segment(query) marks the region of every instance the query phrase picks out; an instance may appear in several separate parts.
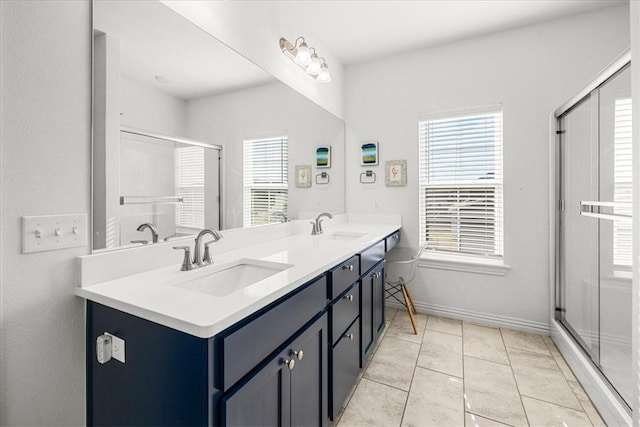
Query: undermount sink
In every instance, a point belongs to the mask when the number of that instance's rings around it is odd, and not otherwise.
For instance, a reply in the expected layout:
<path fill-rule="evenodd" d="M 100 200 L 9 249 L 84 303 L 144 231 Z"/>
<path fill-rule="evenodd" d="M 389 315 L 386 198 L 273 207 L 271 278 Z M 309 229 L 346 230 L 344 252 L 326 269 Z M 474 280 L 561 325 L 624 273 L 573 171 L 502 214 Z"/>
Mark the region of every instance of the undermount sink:
<path fill-rule="evenodd" d="M 293 266 L 289 264 L 252 259 L 241 259 L 234 262 L 218 266 L 208 266 L 203 268 L 209 268 L 214 269 L 211 273 L 197 279 L 176 285 L 177 287 L 218 297 L 222 297 L 238 291 L 287 269 Z"/>
<path fill-rule="evenodd" d="M 335 240 L 343 240 L 341 241 L 350 240 L 354 240 L 359 238 L 365 235 L 367 233 L 346 232 L 342 232 L 334 231 L 336 232 L 327 233 L 325 236 L 330 239 Z"/>

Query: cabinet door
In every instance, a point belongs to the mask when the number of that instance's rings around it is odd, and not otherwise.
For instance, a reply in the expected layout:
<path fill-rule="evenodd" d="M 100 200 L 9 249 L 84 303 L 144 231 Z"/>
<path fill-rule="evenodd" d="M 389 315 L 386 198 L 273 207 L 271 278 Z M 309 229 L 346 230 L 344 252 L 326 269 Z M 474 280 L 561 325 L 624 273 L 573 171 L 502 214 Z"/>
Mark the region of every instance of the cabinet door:
<path fill-rule="evenodd" d="M 360 368 L 364 367 L 365 361 L 371 350 L 374 336 L 373 329 L 373 289 L 371 276 L 370 274 L 362 279 L 360 289 L 361 287 L 361 306 L 360 310 L 361 332 L 361 336 L 360 349 L 361 353 Z"/>
<path fill-rule="evenodd" d="M 385 302 L 384 277 L 384 260 L 375 267 L 371 276 L 372 283 L 373 303 L 373 328 L 374 336 L 373 341 L 375 341 L 384 328 L 385 324 L 384 312 Z"/>
<path fill-rule="evenodd" d="M 221 425 L 232 426 L 290 426 L 290 387 L 291 367 L 295 368 L 295 360 L 292 366 L 288 350 L 273 359 L 257 373 L 235 391 L 223 398 L 221 405 Z"/>
<path fill-rule="evenodd" d="M 378 337 L 382 331 L 385 323 L 384 316 L 385 297 L 384 282 L 384 261 L 381 261 L 362 278 L 361 287 L 361 346 L 362 355 L 361 366 L 362 368 L 366 359 L 370 354 Z"/>
<path fill-rule="evenodd" d="M 291 344 L 289 356 L 295 360 L 295 365 L 291 372 L 291 426 L 322 426 L 327 424 L 328 414 L 328 389 L 327 385 L 328 371 L 328 327 L 327 314 L 315 322 L 300 336 Z"/>
<path fill-rule="evenodd" d="M 360 361 L 359 322 L 356 320 L 342 335 L 332 351 L 331 385 L 332 389 L 331 416 L 333 421 L 353 386 L 356 382 L 357 377 L 360 371 Z"/>
<path fill-rule="evenodd" d="M 326 425 L 328 416 L 327 357 L 328 330 L 327 315 L 324 314 L 296 338 L 279 354 L 258 371 L 246 382 L 242 384 L 222 399 L 221 408 L 221 425 L 232 426 L 321 426 Z"/>

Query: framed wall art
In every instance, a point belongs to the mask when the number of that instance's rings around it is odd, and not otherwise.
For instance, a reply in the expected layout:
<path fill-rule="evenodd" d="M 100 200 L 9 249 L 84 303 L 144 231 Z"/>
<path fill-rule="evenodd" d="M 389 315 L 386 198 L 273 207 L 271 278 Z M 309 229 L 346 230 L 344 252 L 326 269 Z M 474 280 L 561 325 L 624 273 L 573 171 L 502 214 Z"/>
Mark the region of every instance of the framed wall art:
<path fill-rule="evenodd" d="M 316 168 L 331 168 L 331 146 L 318 146 L 315 153 L 316 159 Z"/>
<path fill-rule="evenodd" d="M 370 141 L 362 144 L 361 147 L 361 165 L 364 166 L 378 165 L 378 141 Z"/>
<path fill-rule="evenodd" d="M 398 186 L 407 186 L 407 164 L 406 160 L 392 160 L 385 162 L 385 185 L 389 187 Z"/>
<path fill-rule="evenodd" d="M 295 183 L 296 187 L 303 188 L 307 188 L 311 187 L 311 165 L 295 165 Z"/>

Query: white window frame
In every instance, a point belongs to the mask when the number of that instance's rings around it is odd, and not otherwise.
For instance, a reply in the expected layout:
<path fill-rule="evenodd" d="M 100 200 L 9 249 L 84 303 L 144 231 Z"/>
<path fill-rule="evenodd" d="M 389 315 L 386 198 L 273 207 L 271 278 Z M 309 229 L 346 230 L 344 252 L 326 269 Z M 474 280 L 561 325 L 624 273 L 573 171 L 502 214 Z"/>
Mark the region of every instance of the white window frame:
<path fill-rule="evenodd" d="M 442 244 L 440 249 L 427 246 L 419 265 L 435 268 L 482 273 L 496 275 L 504 275 L 510 267 L 504 264 L 504 211 L 503 152 L 503 126 L 502 122 L 503 110 L 500 104 L 445 111 L 419 115 L 418 126 L 419 154 L 419 244 L 425 243 L 428 226 L 427 211 L 427 190 L 431 188 L 442 193 L 447 197 L 446 189 L 450 188 L 455 192 L 457 188 L 458 194 L 476 189 L 480 190 L 492 188 L 495 194 L 493 244 L 493 253 L 468 253 L 452 250 L 443 250 Z M 428 122 L 437 122 L 443 120 L 454 120 L 496 114 L 497 124 L 500 128 L 496 134 L 498 138 L 495 142 L 496 157 L 494 161 L 493 178 L 464 180 L 464 175 L 453 171 L 461 166 L 456 162 L 455 168 L 448 172 L 456 177 L 449 180 L 430 180 L 434 173 L 428 171 L 429 166 L 428 157 L 429 153 L 428 144 L 428 133 L 425 127 Z M 453 143 L 458 147 L 460 142 Z"/>
<path fill-rule="evenodd" d="M 288 216 L 288 135 L 281 133 L 276 134 L 267 134 L 245 138 L 243 142 L 243 227 L 249 227 L 280 222 L 282 217 L 272 213 L 278 211 Z M 271 174 L 269 182 L 260 182 L 254 179 L 254 170 L 252 170 L 253 160 L 250 149 L 257 143 L 265 143 L 281 140 L 281 153 L 272 153 L 273 161 L 270 171 L 262 171 L 267 174 Z M 279 206 L 274 209 L 270 206 L 266 206 L 264 212 L 258 212 L 265 215 L 264 220 L 256 222 L 254 212 L 256 208 L 253 204 L 253 199 L 252 195 L 254 191 L 264 191 L 270 198 L 272 191 Z"/>
<path fill-rule="evenodd" d="M 182 197 L 184 201 L 176 206 L 175 222 L 176 228 L 176 232 L 190 232 L 204 228 L 205 222 L 205 148 L 198 146 L 179 146 L 175 148 L 175 193 L 177 197 Z"/>

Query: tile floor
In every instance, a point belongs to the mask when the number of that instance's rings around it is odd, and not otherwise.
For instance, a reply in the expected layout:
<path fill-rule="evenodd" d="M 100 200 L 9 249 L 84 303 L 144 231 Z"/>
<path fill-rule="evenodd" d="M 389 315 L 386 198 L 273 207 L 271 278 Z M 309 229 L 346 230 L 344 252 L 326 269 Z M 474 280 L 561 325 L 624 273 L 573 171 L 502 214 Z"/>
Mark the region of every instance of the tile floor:
<path fill-rule="evenodd" d="M 418 314 L 417 319 L 419 334 L 414 336 L 406 311 L 387 309 L 386 316 L 387 324 L 384 334 L 336 421 L 335 426 L 464 426 L 468 427 L 511 426 L 601 426 L 605 425 L 577 380 L 549 337 L 505 329 L 492 328 L 446 318 Z"/>

